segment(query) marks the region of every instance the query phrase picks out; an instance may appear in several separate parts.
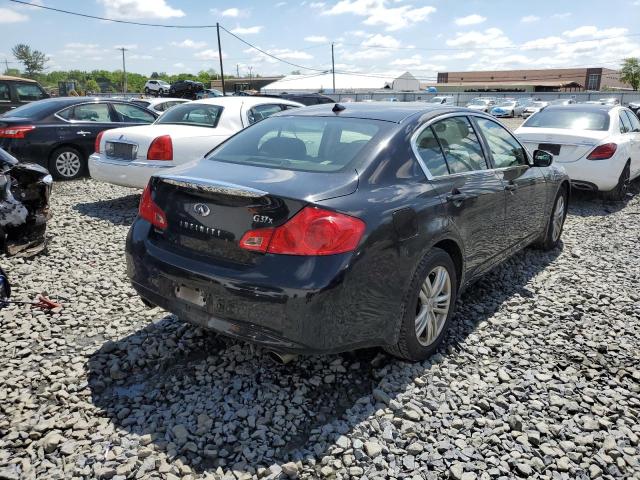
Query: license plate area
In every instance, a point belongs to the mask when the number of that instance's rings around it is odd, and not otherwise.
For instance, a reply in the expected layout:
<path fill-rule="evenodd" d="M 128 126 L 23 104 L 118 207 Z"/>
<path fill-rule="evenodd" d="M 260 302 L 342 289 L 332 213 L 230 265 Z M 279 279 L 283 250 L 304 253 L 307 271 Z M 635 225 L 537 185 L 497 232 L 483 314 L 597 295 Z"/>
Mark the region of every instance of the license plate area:
<path fill-rule="evenodd" d="M 137 154 L 138 146 L 134 144 L 129 143 L 117 142 L 105 142 L 105 150 L 107 157 L 111 158 L 115 158 L 130 161 L 135 159 Z"/>
<path fill-rule="evenodd" d="M 554 144 L 549 144 L 543 143 L 538 145 L 538 149 L 545 151 L 552 154 L 556 156 L 560 154 L 561 146 L 562 145 Z"/>
<path fill-rule="evenodd" d="M 177 285 L 174 291 L 177 298 L 185 301 L 194 305 L 201 307 L 205 307 L 206 303 L 206 297 L 205 293 L 201 290 L 196 288 L 191 288 L 184 285 Z"/>

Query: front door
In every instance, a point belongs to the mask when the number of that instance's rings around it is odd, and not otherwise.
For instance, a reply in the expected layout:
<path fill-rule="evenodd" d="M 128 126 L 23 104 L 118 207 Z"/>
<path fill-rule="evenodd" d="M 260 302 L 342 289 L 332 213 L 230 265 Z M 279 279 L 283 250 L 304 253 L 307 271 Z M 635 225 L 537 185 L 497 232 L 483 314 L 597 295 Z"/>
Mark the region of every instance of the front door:
<path fill-rule="evenodd" d="M 503 249 L 502 241 L 505 224 L 505 193 L 503 183 L 490 166 L 480 141 L 469 119 L 465 116 L 454 116 L 436 122 L 422 132 L 416 146 L 421 157 L 428 154 L 422 147 L 439 150 L 443 156 L 446 166 L 438 171 L 434 168 L 431 180 L 441 194 L 447 213 L 464 244 L 464 254 L 470 278 L 490 267 Z"/>
<path fill-rule="evenodd" d="M 506 193 L 506 223 L 505 238 L 508 248 L 542 233 L 545 221 L 544 214 L 546 202 L 545 178 L 541 169 L 530 165 L 526 151 L 505 127 L 494 121 L 476 116 L 474 120 L 481 135 L 484 139 L 497 175 L 502 179 Z"/>

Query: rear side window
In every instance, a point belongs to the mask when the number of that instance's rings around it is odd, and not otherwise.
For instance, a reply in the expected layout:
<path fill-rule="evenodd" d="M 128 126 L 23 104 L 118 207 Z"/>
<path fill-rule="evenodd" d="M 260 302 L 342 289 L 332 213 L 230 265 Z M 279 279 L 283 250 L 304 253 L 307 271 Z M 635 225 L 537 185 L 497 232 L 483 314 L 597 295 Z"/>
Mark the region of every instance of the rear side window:
<path fill-rule="evenodd" d="M 15 86 L 16 93 L 19 101 L 36 101 L 45 98 L 45 95 L 41 88 L 36 84 L 28 83 L 16 83 Z"/>
<path fill-rule="evenodd" d="M 269 118 L 239 133 L 213 152 L 209 158 L 213 160 L 267 167 L 314 172 L 336 172 L 348 166 L 369 143 L 373 142 L 384 130 L 384 122 L 371 120 L 329 117 L 278 117 Z"/>
<path fill-rule="evenodd" d="M 431 127 L 428 127 L 423 130 L 417 138 L 415 144 L 416 149 L 420 158 L 430 173 L 434 177 L 443 176 L 449 173 L 443 152 L 442 151 L 439 143 Z"/>
<path fill-rule="evenodd" d="M 8 84 L 0 82 L 0 102 L 9 102 L 11 101 L 10 92 Z"/>
<path fill-rule="evenodd" d="M 496 168 L 506 168 L 516 166 L 528 165 L 526 154 L 523 148 L 511 135 L 504 127 L 493 121 L 481 118 L 476 119 L 480 130 L 486 139 Z"/>
<path fill-rule="evenodd" d="M 188 103 L 175 106 L 175 107 L 168 110 L 157 120 L 156 124 L 174 124 L 199 126 L 215 128 L 217 125 L 223 109 L 219 106 L 215 105 Z"/>
<path fill-rule="evenodd" d="M 59 116 L 67 120 L 90 122 L 99 122 L 103 123 L 111 121 L 108 105 L 103 103 L 95 103 L 93 104 L 88 104 L 80 105 L 68 108 L 57 114 Z"/>
<path fill-rule="evenodd" d="M 640 132 L 640 121 L 636 115 L 632 112 L 628 110 L 624 110 L 624 112 L 627 116 L 631 125 L 631 127 L 632 131 L 636 132 Z"/>
<path fill-rule="evenodd" d="M 487 164 L 484 157 L 481 145 L 469 121 L 466 117 L 452 117 L 440 121 L 434 124 L 433 128 L 443 150 L 449 170 L 451 174 L 475 171 L 487 169 Z"/>
<path fill-rule="evenodd" d="M 257 105 L 253 107 L 249 110 L 248 115 L 249 124 L 255 123 L 269 117 L 274 114 L 282 111 L 281 105 L 277 104 L 273 104 L 269 105 Z"/>
<path fill-rule="evenodd" d="M 126 123 L 151 123 L 156 120 L 153 115 L 144 109 L 137 106 L 125 104 L 113 103 L 112 105 L 118 117 L 118 121 Z"/>

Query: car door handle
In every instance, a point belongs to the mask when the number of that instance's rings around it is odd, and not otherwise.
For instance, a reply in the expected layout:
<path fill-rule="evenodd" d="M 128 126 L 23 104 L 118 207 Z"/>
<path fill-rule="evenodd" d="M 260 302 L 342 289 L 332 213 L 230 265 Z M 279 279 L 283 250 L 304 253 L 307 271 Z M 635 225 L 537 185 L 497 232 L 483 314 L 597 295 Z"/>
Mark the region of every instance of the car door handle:
<path fill-rule="evenodd" d="M 508 191 L 514 191 L 518 189 L 519 188 L 517 184 L 514 184 L 510 183 L 505 186 L 505 190 Z"/>
<path fill-rule="evenodd" d="M 92 132 L 84 131 L 80 130 L 82 131 L 75 132 L 79 135 L 84 135 L 82 136 L 88 135 Z"/>

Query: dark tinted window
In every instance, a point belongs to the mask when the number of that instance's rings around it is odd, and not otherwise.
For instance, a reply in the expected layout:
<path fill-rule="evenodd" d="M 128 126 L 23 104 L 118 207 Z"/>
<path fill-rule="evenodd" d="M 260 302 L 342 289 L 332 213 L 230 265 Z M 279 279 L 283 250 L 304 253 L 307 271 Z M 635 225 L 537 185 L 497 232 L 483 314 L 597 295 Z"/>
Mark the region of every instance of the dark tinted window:
<path fill-rule="evenodd" d="M 115 103 L 112 105 L 118 117 L 118 121 L 126 123 L 152 123 L 156 117 L 144 109 L 134 105 Z"/>
<path fill-rule="evenodd" d="M 620 132 L 622 133 L 626 133 L 631 132 L 632 129 L 630 120 L 629 119 L 622 110 L 620 113 Z"/>
<path fill-rule="evenodd" d="M 487 169 L 487 164 L 483 154 L 481 145 L 469 121 L 466 117 L 452 117 L 438 122 L 433 125 L 433 128 L 444 152 L 449 170 L 452 174 Z"/>
<path fill-rule="evenodd" d="M 174 107 L 168 110 L 158 119 L 156 123 L 161 124 L 178 124 L 191 125 L 215 128 L 217 125 L 222 111 L 222 107 L 214 105 L 191 103 L 186 103 Z"/>
<path fill-rule="evenodd" d="M 54 112 L 55 105 L 47 101 L 42 102 L 35 102 L 24 105 L 5 113 L 4 117 L 21 117 L 33 119 L 38 119 L 43 118 L 47 115 Z"/>
<path fill-rule="evenodd" d="M 429 127 L 423 130 L 416 140 L 415 146 L 419 156 L 430 173 L 434 177 L 446 175 L 449 173 L 444 155 L 441 149 L 437 139 L 431 128 Z"/>
<path fill-rule="evenodd" d="M 16 93 L 19 101 L 36 101 L 41 99 L 46 98 L 45 94 L 42 90 L 37 84 L 29 83 L 16 83 L 15 86 Z"/>
<path fill-rule="evenodd" d="M 150 104 L 150 102 L 143 100 L 132 100 L 132 103 L 134 103 L 143 107 L 148 107 Z"/>
<path fill-rule="evenodd" d="M 504 127 L 493 121 L 481 118 L 476 119 L 481 132 L 486 139 L 496 168 L 503 168 L 528 164 L 526 154 L 523 148 Z"/>
<path fill-rule="evenodd" d="M 632 131 L 639 132 L 640 132 L 640 121 L 636 115 L 632 112 L 628 110 L 624 110 L 624 112 L 628 117 L 629 121 L 631 124 Z"/>
<path fill-rule="evenodd" d="M 341 170 L 352 162 L 367 144 L 374 141 L 382 131 L 387 122 L 346 118 L 326 117 L 271 117 L 239 133 L 213 152 L 210 159 L 234 163 L 245 164 L 275 168 L 316 172 L 331 172 Z"/>
<path fill-rule="evenodd" d="M 90 104 L 78 105 L 64 110 L 58 113 L 59 116 L 68 120 L 88 122 L 99 122 L 103 123 L 111 121 L 108 105 L 104 103 L 94 103 Z"/>
<path fill-rule="evenodd" d="M 248 119 L 250 124 L 252 124 L 262 120 L 274 114 L 282 111 L 281 105 L 277 104 L 266 104 L 262 105 L 257 105 L 251 108 L 248 113 Z"/>
<path fill-rule="evenodd" d="M 5 83 L 0 82 L 0 102 L 7 102 L 11 101 L 9 85 Z"/>
<path fill-rule="evenodd" d="M 541 128 L 574 129 L 605 131 L 609 129 L 609 113 L 602 111 L 597 111 L 553 109 L 549 110 L 545 109 L 530 117 L 523 125 L 524 127 Z"/>

